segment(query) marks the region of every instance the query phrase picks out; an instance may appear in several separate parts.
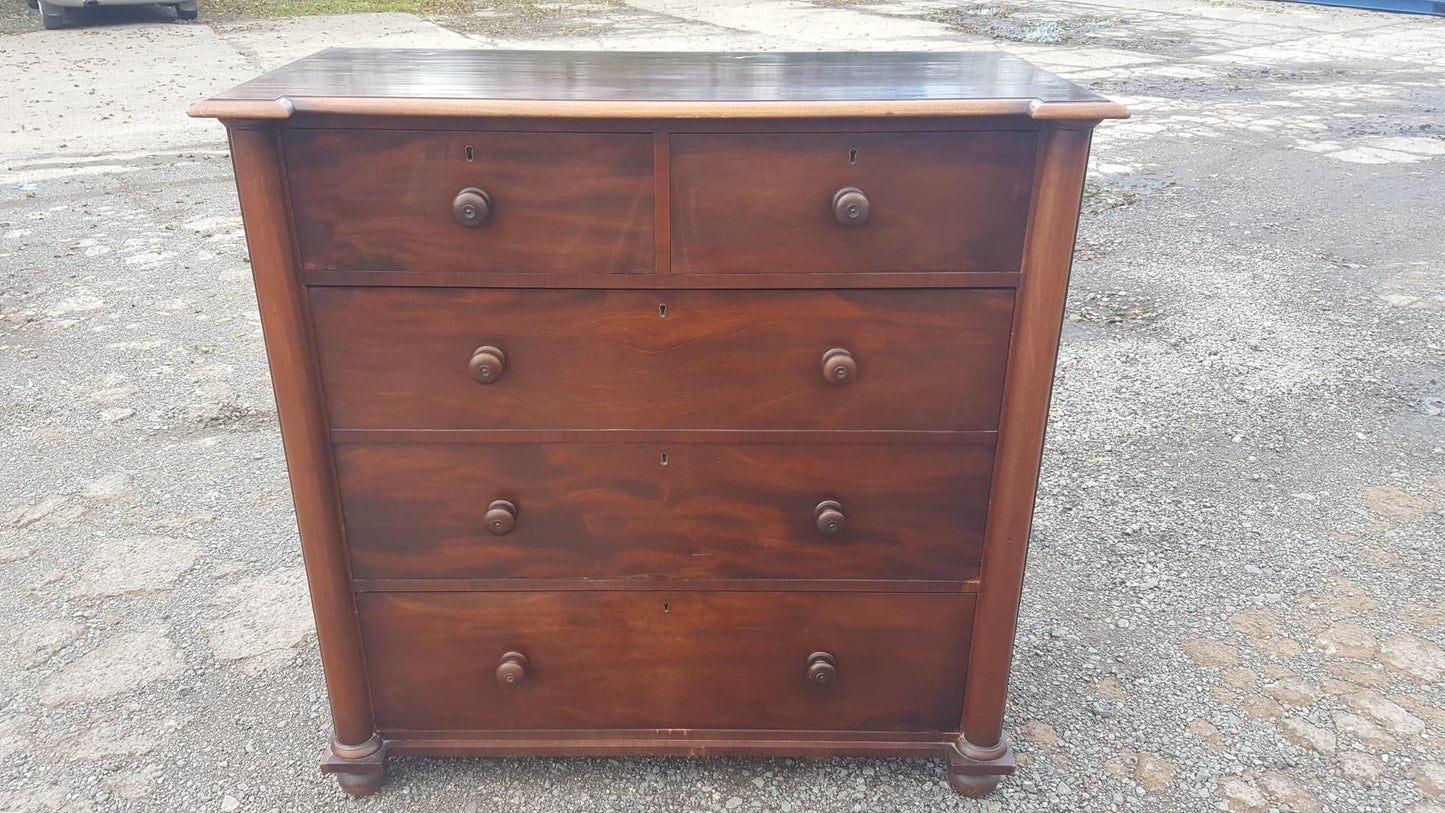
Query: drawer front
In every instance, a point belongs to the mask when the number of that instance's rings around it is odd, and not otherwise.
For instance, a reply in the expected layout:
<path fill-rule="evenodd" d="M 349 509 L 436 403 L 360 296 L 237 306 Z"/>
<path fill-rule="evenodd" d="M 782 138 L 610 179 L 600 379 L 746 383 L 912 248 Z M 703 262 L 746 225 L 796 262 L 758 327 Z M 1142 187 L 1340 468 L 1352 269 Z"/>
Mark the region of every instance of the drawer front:
<path fill-rule="evenodd" d="M 358 604 L 377 725 L 383 731 L 595 729 L 750 729 L 926 732 L 958 730 L 972 624 L 973 596 L 939 594 L 655 592 L 467 593 L 361 593 Z M 809 655 L 827 651 L 836 665 L 831 684 L 809 679 Z M 496 674 L 506 652 L 522 653 L 527 664 L 507 667 L 515 682 L 503 685 Z"/>
<path fill-rule="evenodd" d="M 1031 131 L 1012 132 L 841 134 L 674 135 L 671 140 L 672 269 L 673 273 L 1019 271 L 1032 184 L 1037 135 Z M 834 198 L 850 187 L 863 197 L 845 196 L 836 203 L 848 225 L 840 221 Z"/>
<path fill-rule="evenodd" d="M 391 289 L 310 288 L 310 298 L 333 428 L 556 429 L 633 428 L 662 429 L 880 429 L 991 430 L 997 426 L 1013 301 L 1011 290 L 778 291 L 774 292 Z M 483 358 L 497 379 L 484 385 L 473 378 L 472 359 Z M 474 354 L 479 347 L 496 347 L 498 355 Z"/>
<path fill-rule="evenodd" d="M 652 273 L 654 190 L 651 134 L 427 132 L 423 131 L 283 129 L 297 239 L 304 267 L 309 270 L 495 272 Z M 491 204 L 469 210 L 486 221 L 472 228 L 459 223 L 453 209 L 461 190 L 480 188 Z"/>
<path fill-rule="evenodd" d="M 786 443 L 782 444 L 660 444 L 588 442 L 564 444 L 340 444 L 334 449 L 354 576 L 361 578 L 638 578 L 967 579 L 976 577 L 992 462 L 992 445 Z M 498 499 L 511 504 L 515 519 L 493 527 L 486 516 Z"/>

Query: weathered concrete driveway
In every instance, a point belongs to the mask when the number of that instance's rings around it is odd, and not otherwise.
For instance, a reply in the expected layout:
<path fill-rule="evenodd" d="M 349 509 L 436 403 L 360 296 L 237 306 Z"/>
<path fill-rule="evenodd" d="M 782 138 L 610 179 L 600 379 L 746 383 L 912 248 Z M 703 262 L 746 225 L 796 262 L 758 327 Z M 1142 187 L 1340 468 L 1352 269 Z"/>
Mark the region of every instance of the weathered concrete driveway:
<path fill-rule="evenodd" d="M 1445 812 L 1445 51 L 1445 20 L 1271 3 L 1108 0 L 1087 3 L 635 0 L 497 8 L 485 15 L 427 21 L 400 14 L 222 24 L 128 24 L 0 37 L 0 673 L 0 811 L 559 811 L 1312 810 Z M 184 118 L 186 103 L 328 44 L 471 47 L 825 49 L 1004 48 L 1131 104 L 1137 117 L 1099 129 L 1069 312 L 1008 724 L 1021 756 L 1020 774 L 982 803 L 953 796 L 934 761 L 397 760 L 386 792 L 352 803 L 313 767 L 329 723 L 222 128 Z"/>

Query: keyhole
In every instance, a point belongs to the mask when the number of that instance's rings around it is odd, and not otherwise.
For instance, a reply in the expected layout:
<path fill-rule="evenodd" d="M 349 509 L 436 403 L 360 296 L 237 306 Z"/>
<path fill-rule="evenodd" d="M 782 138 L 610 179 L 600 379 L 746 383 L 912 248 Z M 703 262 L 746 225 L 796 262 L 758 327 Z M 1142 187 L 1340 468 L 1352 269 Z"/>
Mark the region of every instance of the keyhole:
<path fill-rule="evenodd" d="M 665 466 L 669 465 L 669 457 L 668 453 L 664 452 L 660 454 L 660 465 Z"/>
<path fill-rule="evenodd" d="M 466 161 L 470 162 L 474 162 L 474 150 L 472 145 L 467 145 L 465 148 L 465 157 Z"/>
<path fill-rule="evenodd" d="M 858 150 L 856 149 L 850 149 L 849 154 L 849 164 L 852 165 L 856 164 Z"/>
<path fill-rule="evenodd" d="M 658 314 L 660 318 L 666 318 L 667 314 L 667 305 L 664 303 L 660 303 L 658 306 Z"/>

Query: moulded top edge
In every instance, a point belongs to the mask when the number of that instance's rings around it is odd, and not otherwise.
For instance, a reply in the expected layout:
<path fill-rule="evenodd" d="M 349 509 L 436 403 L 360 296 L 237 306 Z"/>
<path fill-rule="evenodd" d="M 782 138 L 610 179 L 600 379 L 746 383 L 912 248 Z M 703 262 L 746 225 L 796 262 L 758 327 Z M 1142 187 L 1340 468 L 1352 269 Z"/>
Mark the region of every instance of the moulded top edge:
<path fill-rule="evenodd" d="M 329 49 L 283 67 L 191 107 L 191 116 L 231 119 L 284 119 L 299 111 L 363 115 L 530 116 L 597 118 L 781 118 L 855 116 L 943 116 L 1016 115 L 1055 120 L 1095 120 L 1128 117 L 1123 107 L 1019 59 L 998 51 L 924 52 L 722 53 Z"/>

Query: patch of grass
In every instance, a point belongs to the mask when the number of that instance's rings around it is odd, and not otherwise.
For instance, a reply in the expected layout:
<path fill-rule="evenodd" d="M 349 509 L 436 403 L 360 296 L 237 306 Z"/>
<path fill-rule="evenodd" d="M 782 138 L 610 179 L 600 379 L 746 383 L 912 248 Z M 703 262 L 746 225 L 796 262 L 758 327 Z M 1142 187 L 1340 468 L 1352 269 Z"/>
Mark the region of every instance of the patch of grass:
<path fill-rule="evenodd" d="M 355 13 L 396 12 L 419 14 L 456 14 L 469 12 L 473 4 L 467 0 L 201 0 L 202 14 L 231 19 L 242 18 L 268 18 Z"/>
<path fill-rule="evenodd" d="M 39 30 L 41 26 L 38 14 L 31 12 L 24 0 L 0 0 L 0 34 L 13 34 Z"/>

